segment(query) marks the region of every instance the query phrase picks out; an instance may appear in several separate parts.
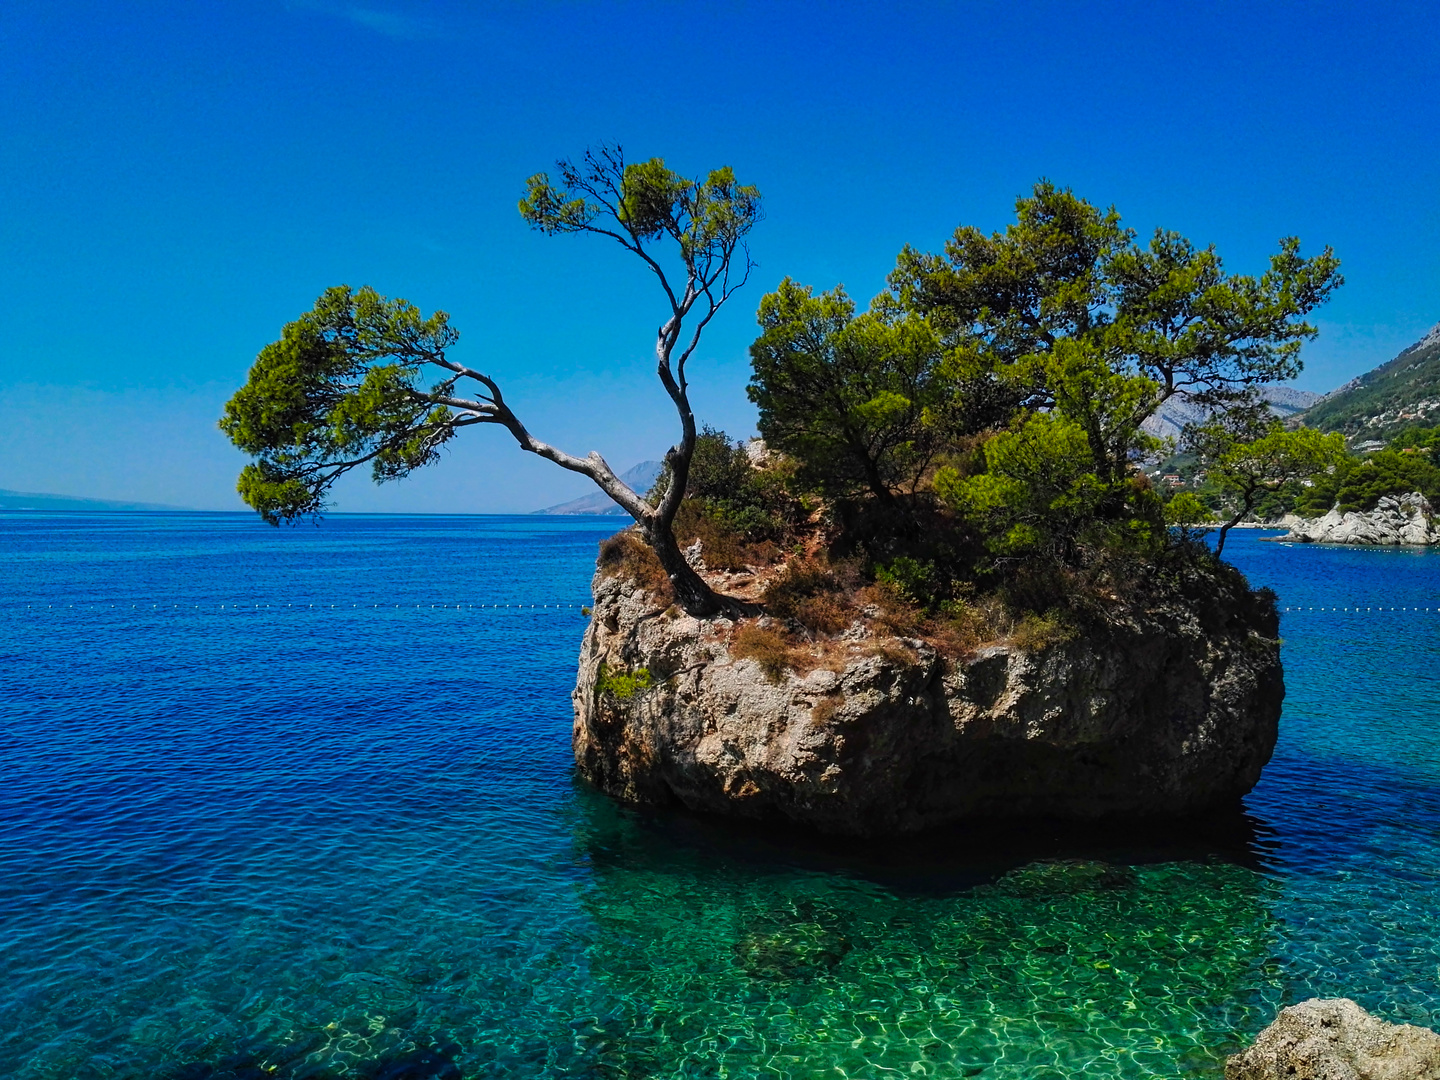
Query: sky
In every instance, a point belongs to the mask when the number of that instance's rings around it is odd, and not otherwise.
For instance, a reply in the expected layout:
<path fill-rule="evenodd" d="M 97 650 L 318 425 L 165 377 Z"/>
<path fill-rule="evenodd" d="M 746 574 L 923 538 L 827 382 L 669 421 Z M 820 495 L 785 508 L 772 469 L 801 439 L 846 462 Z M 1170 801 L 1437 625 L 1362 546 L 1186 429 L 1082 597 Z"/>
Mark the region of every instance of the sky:
<path fill-rule="evenodd" d="M 255 0 L 208 4 L 4 0 L 0 27 L 0 488 L 240 511 L 233 482 L 245 461 L 214 425 L 259 350 L 331 284 L 366 285 L 449 315 L 462 336 L 451 355 L 494 376 L 533 433 L 576 454 L 598 449 L 617 470 L 663 455 L 679 427 L 653 371 L 652 347 L 664 300 L 636 258 L 598 238 L 532 233 L 515 209 L 527 177 L 605 141 L 694 176 L 726 163 L 763 192 L 766 217 L 751 236 L 757 273 L 709 328 L 691 369 L 697 417 L 738 437 L 753 434 L 755 414 L 744 393 L 757 303 L 785 276 L 869 300 L 905 244 L 937 251 L 958 224 L 1003 229 L 1018 198 L 1043 176 L 1119 213 L 1143 236 L 1162 226 L 1216 247 L 1231 272 L 1262 272 L 1280 237 L 1298 235 L 1309 254 L 1333 246 L 1348 282 L 1320 312 L 1298 387 L 1325 392 L 1392 357 L 1440 319 L 1440 9 L 1433 4 L 1215 3 L 634 3 Z M 589 492 L 588 481 L 519 451 L 502 430 L 467 429 L 438 464 L 395 484 L 351 476 L 335 490 L 336 511 L 524 512 Z"/>

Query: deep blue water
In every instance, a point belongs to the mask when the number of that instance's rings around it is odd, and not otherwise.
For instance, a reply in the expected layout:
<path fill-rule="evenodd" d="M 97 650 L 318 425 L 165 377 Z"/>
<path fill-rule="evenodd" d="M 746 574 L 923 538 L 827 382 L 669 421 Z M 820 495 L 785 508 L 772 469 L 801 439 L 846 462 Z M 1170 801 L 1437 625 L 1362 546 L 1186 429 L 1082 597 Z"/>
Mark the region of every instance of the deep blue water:
<path fill-rule="evenodd" d="M 1440 1024 L 1440 553 L 1287 547 L 1232 533 L 1228 555 L 1281 597 L 1288 694 L 1278 753 L 1240 818 L 1174 844 L 1148 839 L 944 834 L 872 851 L 621 810 L 572 778 L 570 692 L 596 542 L 618 523 L 601 519 L 332 517 L 319 527 L 272 531 L 246 515 L 7 515 L 0 529 L 0 1076 L 21 1078 L 158 1077 L 875 1077 L 1219 1076 L 1222 1059 L 1295 999 L 1343 993 L 1391 1019 Z"/>

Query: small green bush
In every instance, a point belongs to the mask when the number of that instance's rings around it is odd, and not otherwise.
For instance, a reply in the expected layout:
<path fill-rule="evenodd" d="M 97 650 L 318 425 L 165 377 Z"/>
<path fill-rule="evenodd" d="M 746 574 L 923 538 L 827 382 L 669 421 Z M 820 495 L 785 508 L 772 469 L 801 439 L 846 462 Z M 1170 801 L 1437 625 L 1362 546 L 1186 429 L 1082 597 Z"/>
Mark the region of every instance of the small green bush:
<path fill-rule="evenodd" d="M 877 583 L 894 593 L 898 598 L 912 603 L 927 604 L 934 598 L 936 587 L 936 567 L 932 561 L 921 561 L 908 556 L 899 556 L 887 564 L 877 565 L 875 575 Z"/>
<path fill-rule="evenodd" d="M 596 686 L 598 694 L 611 696 L 620 700 L 628 700 L 651 687 L 653 682 L 652 673 L 646 668 L 641 668 L 634 671 L 614 671 L 602 663 L 599 670 Z"/>
<path fill-rule="evenodd" d="M 1079 631 L 1058 612 L 1048 612 L 1044 615 L 1026 613 L 1011 634 L 1012 642 L 1019 648 L 1033 652 L 1041 651 L 1049 647 L 1073 640 Z"/>

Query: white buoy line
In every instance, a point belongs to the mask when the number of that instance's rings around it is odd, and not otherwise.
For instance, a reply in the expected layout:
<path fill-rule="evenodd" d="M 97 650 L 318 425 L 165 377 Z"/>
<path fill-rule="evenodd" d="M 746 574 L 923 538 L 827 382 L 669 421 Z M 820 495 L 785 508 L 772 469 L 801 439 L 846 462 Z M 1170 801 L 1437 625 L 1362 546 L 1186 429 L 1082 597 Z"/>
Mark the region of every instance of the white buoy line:
<path fill-rule="evenodd" d="M 1314 612 L 1325 613 L 1386 613 L 1390 612 L 1413 613 L 1440 613 L 1440 607 L 1390 607 L 1380 606 L 1328 607 L 1295 606 L 1285 607 L 1281 611 L 1288 613 Z"/>
<path fill-rule="evenodd" d="M 352 603 L 349 609 L 342 604 L 306 603 L 280 604 L 157 604 L 51 604 L 26 604 L 25 610 L 132 611 L 289 610 L 294 609 L 306 610 L 513 610 L 566 612 L 584 610 L 587 605 L 554 603 L 462 604 L 366 604 Z"/>
<path fill-rule="evenodd" d="M 282 604 L 156 604 L 49 604 L 26 604 L 25 610 L 137 611 L 208 610 L 234 611 L 283 610 L 299 609 L 304 610 L 473 610 L 549 611 L 557 613 L 571 611 L 587 612 L 587 605 L 556 603 L 407 604 L 352 603 L 348 609 L 342 604 L 291 603 Z M 1384 606 L 1296 606 L 1282 607 L 1282 613 L 1433 613 L 1440 614 L 1440 607 Z"/>

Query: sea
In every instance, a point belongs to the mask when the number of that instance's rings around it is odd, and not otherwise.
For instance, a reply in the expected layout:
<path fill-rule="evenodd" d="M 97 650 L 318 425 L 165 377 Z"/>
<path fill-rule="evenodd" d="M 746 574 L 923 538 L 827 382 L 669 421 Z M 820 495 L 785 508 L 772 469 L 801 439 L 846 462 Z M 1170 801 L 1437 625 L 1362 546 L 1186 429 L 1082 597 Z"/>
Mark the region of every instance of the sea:
<path fill-rule="evenodd" d="M 1280 599 L 1287 693 L 1277 753 L 1242 809 L 1200 827 L 1089 835 L 976 826 L 875 846 L 621 807 L 573 774 L 570 696 L 597 545 L 616 519 L 470 516 L 332 516 L 317 524 L 275 530 L 244 514 L 0 514 L 0 1076 L 17 1080 L 287 1080 L 865 1078 L 1221 1077 L 1224 1061 L 1287 1005 L 1314 996 L 1348 996 L 1387 1020 L 1440 1027 L 1440 552 L 1267 544 L 1259 532 L 1232 532 L 1225 554 Z"/>

